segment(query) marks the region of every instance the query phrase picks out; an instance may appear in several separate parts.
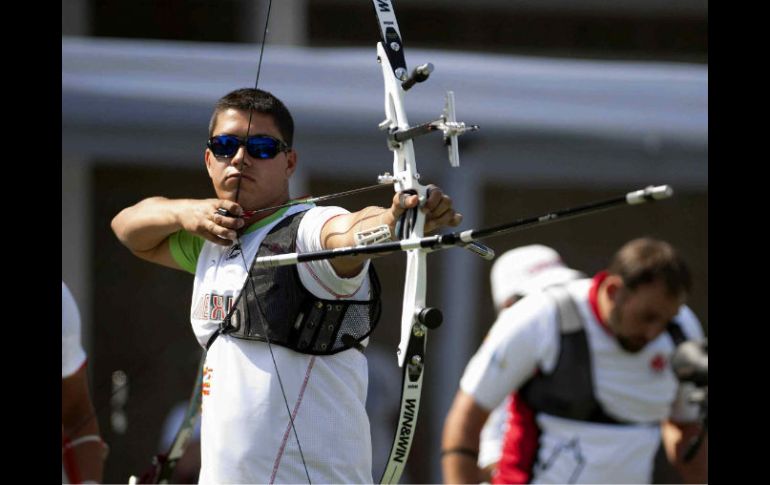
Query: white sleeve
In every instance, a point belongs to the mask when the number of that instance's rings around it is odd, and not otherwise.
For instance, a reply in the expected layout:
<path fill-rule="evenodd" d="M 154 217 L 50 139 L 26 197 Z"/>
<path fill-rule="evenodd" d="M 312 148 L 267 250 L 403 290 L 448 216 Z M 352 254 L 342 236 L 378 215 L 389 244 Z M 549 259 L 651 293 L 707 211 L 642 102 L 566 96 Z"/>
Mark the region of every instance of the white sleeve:
<path fill-rule="evenodd" d="M 369 260 L 365 264 L 360 273 L 350 278 L 339 277 L 328 260 L 321 260 L 297 265 L 298 270 L 302 283 L 311 293 L 320 298 L 329 299 L 352 299 L 363 300 L 369 298 L 369 281 L 366 277 L 369 266 Z M 308 211 L 300 223 L 297 236 L 297 252 L 302 253 L 324 250 L 321 239 L 321 231 L 327 220 L 340 215 L 349 214 L 349 211 L 339 207 L 314 207 Z"/>
<path fill-rule="evenodd" d="M 70 291 L 64 282 L 62 282 L 62 378 L 68 377 L 72 375 L 82 366 L 86 359 L 86 355 L 82 347 L 80 337 L 80 314 L 76 303 Z"/>
<path fill-rule="evenodd" d="M 683 423 L 697 421 L 699 416 L 699 404 L 689 402 L 690 397 L 696 388 L 694 384 L 689 382 L 679 383 L 676 397 L 672 405 L 670 420 Z M 693 341 L 700 342 L 704 340 L 704 336 L 702 327 L 697 317 L 688 306 L 682 306 L 681 310 L 674 320 L 679 323 L 686 338 Z"/>
<path fill-rule="evenodd" d="M 544 294 L 537 293 L 526 297 L 501 313 L 480 347 L 467 366 L 460 382 L 460 388 L 475 399 L 477 403 L 488 410 L 494 409 L 507 395 L 516 390 L 532 376 L 538 367 L 548 370 L 548 362 L 554 359 L 558 349 L 556 309 L 552 301 Z"/>

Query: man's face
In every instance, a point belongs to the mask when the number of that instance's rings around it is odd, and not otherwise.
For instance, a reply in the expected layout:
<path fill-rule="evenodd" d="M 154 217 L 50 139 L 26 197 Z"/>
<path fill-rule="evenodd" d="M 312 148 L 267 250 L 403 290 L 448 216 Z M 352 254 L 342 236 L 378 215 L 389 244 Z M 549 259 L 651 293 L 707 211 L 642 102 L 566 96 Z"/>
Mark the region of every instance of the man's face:
<path fill-rule="evenodd" d="M 296 166 L 296 153 L 292 150 L 288 152 L 279 152 L 273 159 L 255 159 L 248 155 L 245 146 L 240 146 L 236 154 L 231 158 L 218 158 L 207 148 L 205 154 L 206 166 L 218 197 L 236 202 L 236 193 L 240 179 L 240 190 L 237 202 L 247 211 L 284 203 L 289 198 L 288 181 Z M 270 115 L 253 112 L 249 128 L 249 112 L 228 108 L 218 115 L 212 135 L 234 135 L 245 140 L 248 131 L 249 135 L 269 135 L 280 140 L 284 140 Z"/>
<path fill-rule="evenodd" d="M 658 337 L 665 329 L 667 324 L 678 312 L 680 307 L 684 302 L 683 296 L 670 295 L 662 281 L 655 282 L 641 285 L 632 291 L 623 286 L 618 287 L 611 298 L 614 304 L 608 319 L 608 325 L 615 335 L 618 342 L 624 350 L 634 353 L 639 352 L 651 341 Z"/>

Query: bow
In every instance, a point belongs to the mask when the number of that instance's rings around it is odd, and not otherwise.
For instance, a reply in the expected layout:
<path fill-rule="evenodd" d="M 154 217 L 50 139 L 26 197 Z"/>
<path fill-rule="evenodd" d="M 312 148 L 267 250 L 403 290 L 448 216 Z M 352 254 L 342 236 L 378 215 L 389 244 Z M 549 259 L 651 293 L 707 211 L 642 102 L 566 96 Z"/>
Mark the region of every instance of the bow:
<path fill-rule="evenodd" d="M 391 0 L 373 0 L 382 39 L 377 44 L 377 58 L 383 72 L 385 120 L 378 126 L 388 134 L 388 147 L 393 153 L 393 176 L 380 176 L 381 181 L 393 180 L 395 192 L 417 195 L 422 206 L 428 195 L 428 187 L 420 184 L 412 138 L 436 130 L 442 130 L 449 150 L 450 163 L 454 167 L 459 166 L 457 136 L 476 127 L 467 128 L 454 119 L 454 95 L 448 92 L 444 113 L 441 119 L 416 127 L 409 126 L 404 103 L 406 92 L 418 83 L 427 80 L 433 69 L 432 63 L 420 65 L 408 76 L 403 44 Z M 444 320 L 439 309 L 426 306 L 425 299 L 427 282 L 425 249 L 418 248 L 408 249 L 402 309 L 400 342 L 397 349 L 398 364 L 403 371 L 402 391 L 397 428 L 388 460 L 379 483 L 398 483 L 403 472 L 413 439 L 419 408 L 424 372 L 428 328 L 436 328 Z M 405 243 L 419 241 L 424 235 L 425 214 L 417 206 L 404 212 L 398 224 L 398 237 Z"/>

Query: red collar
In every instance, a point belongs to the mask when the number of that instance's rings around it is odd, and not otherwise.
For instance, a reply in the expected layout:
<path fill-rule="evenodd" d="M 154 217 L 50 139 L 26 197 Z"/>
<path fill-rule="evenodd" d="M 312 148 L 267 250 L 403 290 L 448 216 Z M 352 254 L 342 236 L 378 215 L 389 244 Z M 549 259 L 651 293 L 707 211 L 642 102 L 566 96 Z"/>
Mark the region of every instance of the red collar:
<path fill-rule="evenodd" d="M 600 316 L 598 305 L 598 288 L 608 275 L 606 270 L 597 273 L 593 278 L 591 286 L 589 290 L 589 305 L 596 319 L 596 320 L 608 335 L 614 335 L 605 321 Z"/>

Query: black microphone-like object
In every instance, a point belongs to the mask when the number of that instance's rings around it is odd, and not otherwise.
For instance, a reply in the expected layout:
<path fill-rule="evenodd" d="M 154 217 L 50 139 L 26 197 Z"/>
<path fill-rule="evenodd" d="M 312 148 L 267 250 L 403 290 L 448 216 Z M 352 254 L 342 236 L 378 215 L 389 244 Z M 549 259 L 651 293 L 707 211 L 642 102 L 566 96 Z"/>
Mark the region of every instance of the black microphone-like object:
<path fill-rule="evenodd" d="M 684 381 L 693 382 L 696 386 L 703 387 L 708 385 L 708 355 L 706 342 L 701 343 L 693 341 L 686 341 L 679 345 L 673 355 L 671 362 L 672 368 L 675 374 L 680 381 Z"/>

